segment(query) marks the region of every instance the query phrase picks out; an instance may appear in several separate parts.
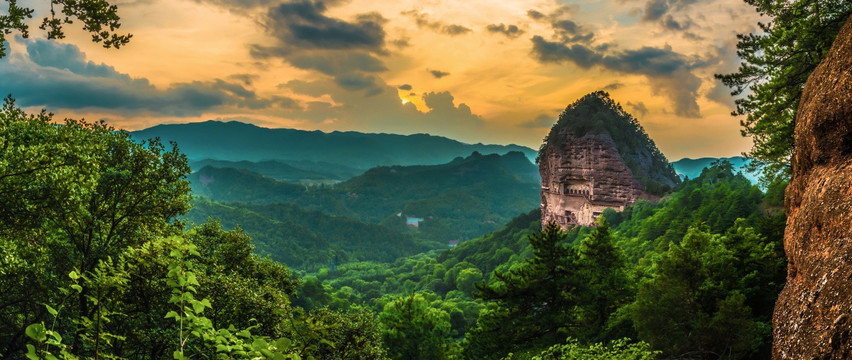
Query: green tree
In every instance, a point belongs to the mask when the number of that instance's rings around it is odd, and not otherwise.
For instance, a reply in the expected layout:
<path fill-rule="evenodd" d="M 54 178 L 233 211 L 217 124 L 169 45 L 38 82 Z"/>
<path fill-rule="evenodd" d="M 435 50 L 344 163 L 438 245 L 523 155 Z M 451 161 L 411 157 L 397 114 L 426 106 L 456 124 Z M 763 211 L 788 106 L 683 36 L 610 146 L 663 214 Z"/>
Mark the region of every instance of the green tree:
<path fill-rule="evenodd" d="M 732 89 L 732 95 L 746 95 L 737 99 L 735 115 L 746 115 L 746 119 L 741 121 L 742 135 L 751 137 L 754 145 L 746 155 L 756 160 L 751 163 L 756 169 L 763 165 L 763 178 L 769 182 L 779 177 L 784 178 L 789 177 L 789 164 L 793 149 L 793 135 L 795 114 L 805 81 L 827 53 L 840 28 L 852 13 L 852 3 L 846 0 L 744 0 L 763 15 L 771 18 L 770 22 L 757 24 L 762 32 L 738 35 L 737 54 L 743 61 L 736 73 L 715 76 Z"/>
<path fill-rule="evenodd" d="M 382 343 L 380 323 L 376 321 L 374 313 L 365 309 L 357 307 L 345 312 L 329 310 L 326 306 L 312 311 L 302 322 L 304 326 L 304 332 L 296 330 L 294 338 L 299 339 L 305 349 L 304 353 L 317 359 L 340 360 L 360 359 L 369 360 L 387 359 L 387 353 Z M 303 335 L 307 340 L 303 340 Z"/>
<path fill-rule="evenodd" d="M 387 347 L 390 358 L 395 359 L 413 360 L 418 359 L 445 359 L 447 350 L 450 332 L 450 316 L 442 310 L 433 308 L 422 294 L 413 293 L 410 295 L 397 298 L 387 304 L 379 315 L 379 319 L 382 324 L 382 336 Z"/>
<path fill-rule="evenodd" d="M 43 18 L 42 23 L 39 28 L 46 31 L 48 39 L 61 39 L 65 37 L 63 26 L 79 20 L 83 25 L 83 29 L 91 33 L 93 42 L 102 43 L 105 48 L 118 48 L 128 43 L 132 35 L 120 35 L 115 32 L 120 26 L 120 19 L 116 5 L 111 5 L 109 1 L 103 0 L 50 0 L 50 15 Z M 17 31 L 24 38 L 29 38 L 29 26 L 26 22 L 33 17 L 34 9 L 19 5 L 17 0 L 6 0 L 8 7 L 5 15 L 0 15 L 0 58 L 6 57 L 5 36 Z"/>
<path fill-rule="evenodd" d="M 0 331 L 0 352 L 22 349 L 24 327 L 46 319 L 47 314 L 42 304 L 56 303 L 60 297 L 58 289 L 67 285 L 67 274 L 74 269 L 88 277 L 103 260 L 119 258 L 128 248 L 180 230 L 181 225 L 173 219 L 188 210 L 190 194 L 185 177 L 189 170 L 184 156 L 173 146 L 168 150 L 157 140 L 140 143 L 132 141 L 127 133 L 116 131 L 102 123 L 89 123 L 70 119 L 59 125 L 53 123 L 52 115 L 43 111 L 35 115 L 26 114 L 8 97 L 0 110 L 0 242 L 8 246 L 10 268 L 9 277 L 0 282 L 4 290 L 0 296 L 0 323 L 7 324 Z M 68 306 L 69 318 L 85 317 L 91 319 L 97 310 L 90 299 L 92 287 L 84 287 L 77 297 L 75 306 Z M 83 329 L 78 329 L 73 341 L 82 340 Z M 75 345 L 75 351 L 85 352 L 87 347 Z M 59 326 L 73 326 L 67 322 Z"/>
<path fill-rule="evenodd" d="M 464 353 L 466 358 L 483 359 L 500 358 L 513 350 L 553 345 L 569 334 L 577 331 L 577 325 L 575 308 L 578 304 L 578 291 L 580 287 L 578 274 L 578 256 L 575 248 L 568 246 L 564 241 L 566 235 L 556 223 L 550 222 L 540 232 L 529 235 L 529 240 L 534 256 L 505 273 L 496 271 L 493 276 L 496 281 L 486 285 L 477 286 L 480 291 L 478 297 L 491 303 L 481 314 L 476 328 L 470 331 L 465 340 Z"/>
<path fill-rule="evenodd" d="M 472 295 L 476 289 L 475 284 L 481 281 L 483 276 L 481 271 L 477 268 L 467 268 L 460 271 L 456 280 L 457 289 L 469 295 Z"/>
<path fill-rule="evenodd" d="M 670 248 L 656 263 L 656 270 L 652 278 L 646 280 L 640 286 L 636 297 L 633 320 L 640 339 L 648 342 L 667 356 L 706 359 L 739 359 L 751 354 L 758 339 L 758 327 L 746 302 L 746 298 L 736 287 L 738 265 L 734 253 L 725 247 L 722 236 L 710 234 L 706 228 L 691 227 L 680 244 L 672 244 Z"/>
<path fill-rule="evenodd" d="M 636 343 L 632 343 L 627 339 L 622 339 L 613 341 L 608 344 L 600 343 L 591 344 L 587 346 L 582 345 L 578 340 L 569 337 L 565 344 L 554 345 L 541 353 L 532 357 L 531 360 L 655 360 L 660 353 L 659 351 L 653 351 L 647 343 L 642 342 Z M 505 360 L 512 360 L 520 357 L 510 356 Z"/>
<path fill-rule="evenodd" d="M 581 241 L 578 247 L 578 256 L 579 274 L 584 285 L 583 290 L 579 292 L 582 311 L 581 319 L 583 334 L 585 338 L 601 340 L 610 337 L 608 333 L 613 332 L 621 332 L 615 336 L 626 335 L 624 329 L 611 329 L 615 324 L 610 324 L 610 317 L 619 308 L 629 303 L 633 292 L 629 285 L 626 260 L 620 249 L 613 240 L 609 225 L 604 217 L 600 217 L 596 222 L 596 228 L 586 237 Z"/>

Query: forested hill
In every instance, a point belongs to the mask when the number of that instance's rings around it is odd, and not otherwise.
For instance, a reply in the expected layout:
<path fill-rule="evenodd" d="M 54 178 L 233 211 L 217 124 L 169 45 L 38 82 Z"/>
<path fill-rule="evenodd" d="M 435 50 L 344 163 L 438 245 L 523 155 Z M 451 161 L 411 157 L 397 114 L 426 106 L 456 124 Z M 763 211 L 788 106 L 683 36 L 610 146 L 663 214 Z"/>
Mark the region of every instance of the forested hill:
<path fill-rule="evenodd" d="M 567 107 L 559 116 L 557 123 L 553 125 L 541 149 L 545 149 L 551 146 L 564 146 L 564 136 L 568 135 L 578 138 L 589 135 L 608 137 L 612 139 L 622 160 L 645 189 L 653 189 L 671 187 L 681 181 L 669 162 L 646 132 L 637 119 L 628 113 L 604 91 L 598 91 L 586 95 Z"/>
<path fill-rule="evenodd" d="M 445 163 L 459 156 L 465 156 L 475 151 L 486 154 L 495 153 L 504 154 L 510 151 L 519 151 L 532 159 L 537 155 L 534 150 L 523 146 L 507 145 L 466 144 L 448 138 L 424 134 L 404 135 L 351 132 L 336 132 L 307 131 L 291 129 L 271 129 L 234 121 L 229 122 L 208 121 L 196 123 L 159 125 L 130 133 L 136 139 L 160 138 L 163 142 L 176 141 L 180 149 L 191 160 L 211 159 L 237 161 L 292 160 L 333 163 L 364 169 L 382 165 L 416 165 Z"/>
<path fill-rule="evenodd" d="M 446 164 L 436 165 L 377 167 L 347 181 L 333 186 L 308 186 L 282 182 L 240 169 L 205 167 L 190 175 L 193 193 L 217 201 L 262 204 L 287 203 L 332 215 L 343 216 L 364 222 L 380 224 L 399 231 L 413 231 L 416 237 L 441 242 L 446 245 L 447 241 L 468 239 L 495 230 L 516 215 L 539 206 L 539 182 L 535 166 L 520 152 L 511 152 L 504 155 L 474 153 L 465 158 L 459 157 Z"/>
<path fill-rule="evenodd" d="M 538 209 L 518 216 L 499 230 L 472 240 L 439 254 L 423 254 L 399 259 L 392 264 L 349 263 L 305 277 L 300 303 L 307 308 L 327 306 L 345 308 L 355 303 L 373 307 L 381 318 L 389 318 L 397 309 L 384 305 L 399 296 L 433 310 L 421 328 L 448 328 L 444 333 L 432 332 L 430 340 L 459 348 L 464 359 L 505 359 L 510 352 L 516 355 L 510 359 L 526 359 L 570 337 L 582 344 L 626 338 L 644 342 L 661 353 L 640 357 L 600 356 L 593 359 L 716 358 L 718 353 L 728 353 L 730 359 L 765 359 L 769 357 L 772 305 L 784 281 L 786 266 L 782 245 L 784 216 L 776 188 L 765 194 L 741 175 L 735 173 L 730 163 L 721 162 L 682 184 L 660 202 L 638 201 L 621 213 L 607 210 L 597 228 L 577 227 L 562 233 L 558 227 L 542 230 Z"/>
<path fill-rule="evenodd" d="M 708 157 L 693 159 L 687 157 L 671 163 L 678 175 L 687 177 L 691 179 L 698 177 L 705 168 L 711 167 L 713 163 L 721 161 L 728 161 L 733 167 L 735 172 L 739 172 L 754 184 L 758 184 L 757 173 L 750 172 L 746 169 L 752 160 L 740 156 L 721 158 Z"/>

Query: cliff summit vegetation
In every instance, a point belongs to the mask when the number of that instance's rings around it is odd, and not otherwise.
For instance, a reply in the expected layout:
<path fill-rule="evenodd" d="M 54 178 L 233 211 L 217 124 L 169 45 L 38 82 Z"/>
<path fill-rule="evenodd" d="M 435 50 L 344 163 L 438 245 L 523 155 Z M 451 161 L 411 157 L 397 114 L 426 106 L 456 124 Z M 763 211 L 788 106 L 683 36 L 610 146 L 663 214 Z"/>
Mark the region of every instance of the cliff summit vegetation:
<path fill-rule="evenodd" d="M 679 183 L 680 179 L 669 162 L 646 132 L 637 119 L 628 113 L 604 91 L 597 91 L 586 95 L 571 104 L 561 113 L 545 139 L 542 150 L 550 146 L 560 146 L 564 144 L 561 139 L 567 134 L 579 138 L 585 136 L 600 136 L 609 138 L 614 144 L 622 160 L 642 185 L 646 192 L 656 195 L 661 195 L 671 189 L 672 185 Z"/>

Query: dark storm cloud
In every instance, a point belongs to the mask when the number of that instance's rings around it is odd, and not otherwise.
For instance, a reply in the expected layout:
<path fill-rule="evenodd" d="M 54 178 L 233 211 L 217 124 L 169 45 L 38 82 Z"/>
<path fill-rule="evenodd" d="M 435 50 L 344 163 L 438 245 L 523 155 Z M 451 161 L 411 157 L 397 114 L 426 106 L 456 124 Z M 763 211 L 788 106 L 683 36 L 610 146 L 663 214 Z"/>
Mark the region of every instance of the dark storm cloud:
<path fill-rule="evenodd" d="M 280 4 L 271 8 L 267 14 L 265 24 L 269 32 L 282 42 L 282 47 L 308 49 L 361 49 L 376 52 L 382 52 L 385 42 L 385 32 L 382 25 L 387 21 L 377 13 L 359 14 L 352 23 L 323 15 L 327 9 L 325 3 L 321 1 L 302 0 Z"/>
<path fill-rule="evenodd" d="M 515 25 L 506 25 L 501 23 L 499 24 L 489 24 L 486 28 L 489 32 L 496 33 L 500 33 L 510 38 L 516 38 L 525 32 Z"/>
<path fill-rule="evenodd" d="M 422 13 L 416 10 L 408 10 L 401 13 L 403 15 L 408 16 L 415 20 L 416 25 L 421 28 L 426 28 L 452 36 L 462 35 L 472 31 L 472 30 L 464 26 L 455 24 L 449 24 L 439 21 L 432 21 L 427 13 Z"/>
<path fill-rule="evenodd" d="M 159 89 L 151 85 L 147 79 L 133 79 L 129 75 L 120 73 L 110 66 L 86 61 L 84 55 L 76 46 L 49 41 L 37 40 L 27 42 L 27 56 L 11 60 L 7 58 L 0 60 L 0 78 L 4 79 L 0 85 L 0 91 L 13 94 L 21 105 L 73 109 L 92 108 L 159 113 L 178 116 L 198 115 L 209 109 L 224 106 L 259 108 L 288 104 L 293 100 L 280 97 L 260 98 L 251 90 L 240 84 L 219 79 L 211 81 L 172 84 L 168 89 Z"/>
<path fill-rule="evenodd" d="M 697 101 L 698 92 L 701 82 L 691 71 L 696 68 L 706 66 L 709 62 L 688 58 L 675 52 L 669 47 L 663 48 L 643 47 L 639 49 L 610 53 L 599 52 L 581 44 L 549 41 L 535 35 L 532 39 L 533 45 L 532 55 L 539 61 L 543 63 L 556 63 L 571 62 L 582 68 L 589 68 L 593 66 L 601 66 L 607 69 L 623 73 L 642 75 L 647 77 L 654 92 L 668 97 L 672 101 L 676 115 L 687 117 L 700 117 Z"/>
<path fill-rule="evenodd" d="M 445 72 L 438 70 L 428 70 L 431 74 L 434 77 L 438 79 L 442 78 L 449 75 L 451 74 L 449 72 Z"/>
<path fill-rule="evenodd" d="M 403 84 L 398 87 L 399 90 L 410 91 L 413 89 L 412 85 L 408 84 Z"/>

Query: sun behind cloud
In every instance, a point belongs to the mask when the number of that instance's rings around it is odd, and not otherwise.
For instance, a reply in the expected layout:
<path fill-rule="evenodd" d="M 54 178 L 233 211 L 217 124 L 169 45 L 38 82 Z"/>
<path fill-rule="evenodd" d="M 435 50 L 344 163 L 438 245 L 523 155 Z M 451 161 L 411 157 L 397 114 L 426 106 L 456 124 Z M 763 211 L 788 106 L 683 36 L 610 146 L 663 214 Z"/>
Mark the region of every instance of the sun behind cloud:
<path fill-rule="evenodd" d="M 272 127 L 407 133 L 426 132 L 471 142 L 516 143 L 536 148 L 563 107 L 589 92 L 604 89 L 636 115 L 669 158 L 735 155 L 749 148 L 749 139 L 740 138 L 738 120 L 729 116 L 732 104 L 712 75 L 736 70 L 736 33 L 750 32 L 758 16 L 741 0 L 690 1 L 676 0 L 601 0 L 592 2 L 567 0 L 467 1 L 360 0 L 338 1 L 304 0 L 273 1 L 199 0 L 156 0 L 120 4 L 125 30 L 134 34 L 131 45 L 117 52 L 86 43 L 84 33 L 70 33 L 69 43 L 12 39 L 13 54 L 0 67 L 0 92 L 15 95 L 23 106 L 45 107 L 64 116 L 104 118 L 120 128 L 137 129 L 161 122 L 186 122 L 213 119 L 236 119 Z M 51 74 L 51 83 L 41 82 L 33 74 Z"/>

